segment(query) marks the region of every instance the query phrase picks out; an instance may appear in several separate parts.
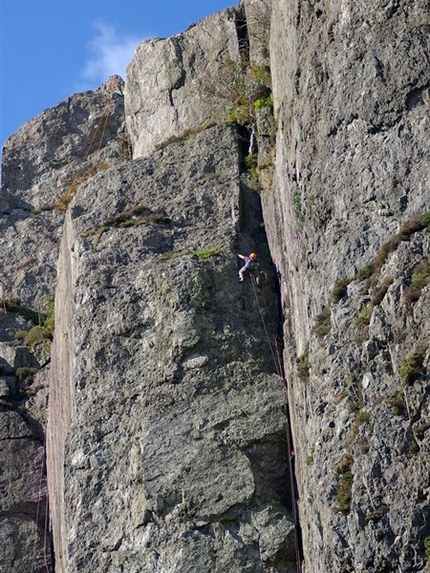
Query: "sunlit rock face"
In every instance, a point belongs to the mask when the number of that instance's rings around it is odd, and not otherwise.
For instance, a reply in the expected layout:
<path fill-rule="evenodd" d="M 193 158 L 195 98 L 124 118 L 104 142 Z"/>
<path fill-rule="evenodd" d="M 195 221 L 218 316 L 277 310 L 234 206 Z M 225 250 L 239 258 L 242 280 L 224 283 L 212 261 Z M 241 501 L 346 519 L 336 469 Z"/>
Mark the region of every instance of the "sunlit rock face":
<path fill-rule="evenodd" d="M 46 427 L 49 365 L 49 340 L 40 338 L 40 322 L 55 291 L 59 246 L 67 201 L 80 182 L 102 169 L 125 160 L 127 149 L 124 128 L 122 79 L 113 77 L 97 90 L 75 95 L 24 124 L 4 145 L 2 156 L 0 207 L 0 313 L 0 424 L 1 428 L 0 465 L 0 539 L 3 550 L 0 555 L 0 570 L 9 573 L 45 573 L 52 563 L 47 502 L 44 431 Z"/>
<path fill-rule="evenodd" d="M 428 270 L 429 77 L 428 2 L 292 2 L 274 1 L 271 37 L 272 78 L 277 126 L 275 181 L 271 195 L 263 196 L 265 224 L 273 257 L 279 270 L 285 320 L 286 364 L 288 368 L 306 572 L 382 571 L 424 571 L 426 560 L 424 544 L 428 531 L 428 431 L 429 303 Z"/>
<path fill-rule="evenodd" d="M 237 135 L 234 128 L 211 128 L 189 142 L 173 144 L 162 151 L 100 175 L 83 186 L 73 202 L 67 218 L 59 263 L 57 322 L 50 397 L 49 468 L 57 568 L 61 571 L 116 571 L 122 568 L 137 571 L 244 571 L 288 571 L 294 564 L 294 528 L 289 516 L 282 386 L 265 342 L 265 334 L 250 281 L 238 285 L 235 247 L 252 245 L 260 233 L 257 196 L 241 183 Z M 276 325 L 276 293 L 269 278 L 259 294 L 270 329 Z M 67 413 L 59 426 L 58 412 Z M 72 353 L 68 352 L 73 332 Z"/>
<path fill-rule="evenodd" d="M 37 573 L 55 568 L 56 573 L 292 572 L 300 569 L 309 573 L 424 573 L 429 535 L 429 217 L 428 186 L 429 128 L 428 1 L 302 2 L 298 0 L 243 0 L 238 6 L 211 16 L 172 38 L 147 40 L 137 49 L 124 82 L 115 76 L 97 90 L 76 95 L 25 124 L 4 146 L 0 206 L 1 321 L 0 326 L 0 501 L 1 571 Z M 261 282 L 238 283 L 239 253 L 259 252 Z M 51 350 L 47 334 L 48 296 L 55 293 L 55 332 Z M 265 100 L 258 103 L 246 91 L 257 77 L 265 77 Z M 293 449 L 286 452 L 286 411 L 291 421 Z M 266 78 L 271 65 L 272 95 Z M 295 477 L 298 493 L 290 495 Z"/>

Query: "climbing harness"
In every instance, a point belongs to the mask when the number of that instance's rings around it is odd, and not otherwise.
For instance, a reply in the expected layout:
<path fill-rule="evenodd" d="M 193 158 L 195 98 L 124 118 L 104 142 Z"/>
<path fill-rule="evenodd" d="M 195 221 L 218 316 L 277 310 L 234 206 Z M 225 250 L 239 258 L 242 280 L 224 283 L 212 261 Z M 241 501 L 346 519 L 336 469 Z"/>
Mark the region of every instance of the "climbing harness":
<path fill-rule="evenodd" d="M 296 494 L 296 485 L 294 477 L 294 459 L 295 455 L 293 450 L 291 428 L 291 422 L 289 412 L 287 393 L 288 385 L 282 364 L 279 348 L 275 337 L 274 342 L 276 349 L 276 355 L 273 348 L 268 331 L 266 323 L 258 297 L 257 290 L 258 283 L 253 274 L 249 272 L 255 300 L 258 308 L 270 353 L 272 357 L 277 374 L 283 385 L 284 409 L 286 420 L 285 429 L 289 471 L 292 510 L 294 526 L 296 561 L 297 573 L 301 573 L 302 569 L 301 542 L 301 537 L 298 518 L 298 502 Z"/>

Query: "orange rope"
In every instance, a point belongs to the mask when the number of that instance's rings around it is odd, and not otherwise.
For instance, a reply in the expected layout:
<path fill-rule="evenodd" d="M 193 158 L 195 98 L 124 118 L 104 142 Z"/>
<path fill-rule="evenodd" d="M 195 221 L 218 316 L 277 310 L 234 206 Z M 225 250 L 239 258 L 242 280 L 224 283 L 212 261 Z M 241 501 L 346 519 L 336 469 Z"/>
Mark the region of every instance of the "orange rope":
<path fill-rule="evenodd" d="M 108 121 L 110 114 L 109 108 L 111 101 L 109 100 L 106 105 L 106 110 L 105 112 L 102 133 L 99 139 L 97 151 L 100 151 L 102 143 L 103 138 L 105 133 Z M 86 152 L 84 159 L 84 163 L 88 159 L 91 149 L 95 141 L 100 128 L 101 124 L 99 123 L 94 131 L 94 133 Z"/>
<path fill-rule="evenodd" d="M 106 129 L 109 117 L 110 116 L 109 109 L 107 109 L 101 136 L 100 139 L 97 151 L 100 151 L 103 139 Z"/>

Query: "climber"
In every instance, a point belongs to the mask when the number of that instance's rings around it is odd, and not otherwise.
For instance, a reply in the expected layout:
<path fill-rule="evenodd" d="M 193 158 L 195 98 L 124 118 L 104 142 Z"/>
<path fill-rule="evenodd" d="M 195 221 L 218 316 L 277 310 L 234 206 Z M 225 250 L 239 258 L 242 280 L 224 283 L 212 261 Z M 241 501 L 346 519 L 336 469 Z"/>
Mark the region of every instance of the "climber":
<path fill-rule="evenodd" d="M 239 258 L 245 261 L 245 263 L 239 271 L 239 281 L 243 283 L 245 271 L 251 274 L 258 268 L 258 264 L 256 261 L 257 257 L 257 253 L 252 253 L 248 256 L 237 254 Z M 258 283 L 258 279 L 256 279 L 257 285 Z"/>

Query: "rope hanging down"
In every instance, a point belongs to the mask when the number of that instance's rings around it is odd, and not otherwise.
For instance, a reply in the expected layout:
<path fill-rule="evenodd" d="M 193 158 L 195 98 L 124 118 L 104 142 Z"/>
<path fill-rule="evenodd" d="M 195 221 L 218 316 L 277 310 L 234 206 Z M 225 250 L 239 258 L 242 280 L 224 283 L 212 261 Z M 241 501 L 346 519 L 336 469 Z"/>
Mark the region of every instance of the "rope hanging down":
<path fill-rule="evenodd" d="M 293 460 L 295 455 L 293 450 L 292 443 L 291 427 L 287 395 L 287 381 L 285 377 L 278 346 L 275 338 L 276 356 L 272 346 L 266 323 L 258 297 L 257 290 L 257 282 L 253 274 L 249 273 L 253 290 L 254 297 L 258 308 L 268 345 L 274 364 L 277 373 L 284 387 L 284 408 L 286 419 L 285 430 L 286 428 L 286 439 L 288 459 L 289 472 L 293 520 L 295 527 L 295 548 L 297 573 L 301 573 L 302 569 L 302 561 L 300 549 L 300 540 L 298 514 L 298 504 L 295 492 L 295 486 Z"/>

